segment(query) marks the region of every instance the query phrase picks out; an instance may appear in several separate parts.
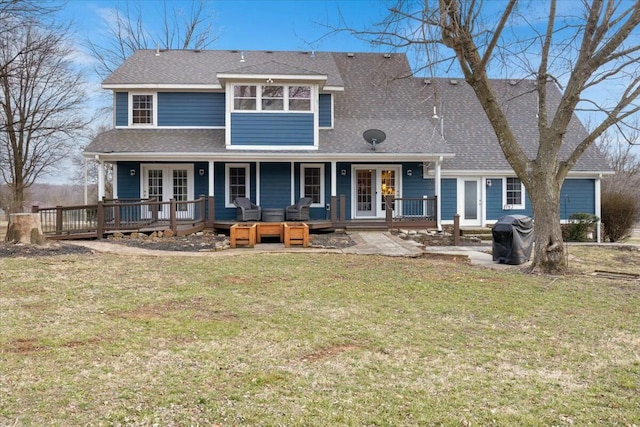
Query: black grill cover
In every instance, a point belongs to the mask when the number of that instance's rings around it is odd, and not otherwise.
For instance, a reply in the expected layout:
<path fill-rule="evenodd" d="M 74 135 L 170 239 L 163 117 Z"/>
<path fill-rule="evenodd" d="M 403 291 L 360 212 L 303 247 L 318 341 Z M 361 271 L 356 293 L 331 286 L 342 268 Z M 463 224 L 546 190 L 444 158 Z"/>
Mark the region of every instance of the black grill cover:
<path fill-rule="evenodd" d="M 493 260 L 506 264 L 518 265 L 529 261 L 533 244 L 533 222 L 532 218 L 522 215 L 507 215 L 500 218 L 496 223 L 492 229 L 493 243 Z"/>

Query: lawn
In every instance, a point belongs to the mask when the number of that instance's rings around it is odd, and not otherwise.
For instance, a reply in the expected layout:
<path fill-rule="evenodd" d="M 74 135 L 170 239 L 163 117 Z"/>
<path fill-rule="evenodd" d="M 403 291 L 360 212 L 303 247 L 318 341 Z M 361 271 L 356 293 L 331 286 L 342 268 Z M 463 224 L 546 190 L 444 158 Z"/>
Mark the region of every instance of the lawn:
<path fill-rule="evenodd" d="M 0 260 L 0 426 L 115 426 L 261 425 L 268 426 L 583 425 L 640 425 L 640 283 L 584 275 L 560 277 L 523 275 L 516 269 L 496 271 L 443 261 L 330 254 L 251 254 L 232 257 L 166 258 L 95 255 Z"/>

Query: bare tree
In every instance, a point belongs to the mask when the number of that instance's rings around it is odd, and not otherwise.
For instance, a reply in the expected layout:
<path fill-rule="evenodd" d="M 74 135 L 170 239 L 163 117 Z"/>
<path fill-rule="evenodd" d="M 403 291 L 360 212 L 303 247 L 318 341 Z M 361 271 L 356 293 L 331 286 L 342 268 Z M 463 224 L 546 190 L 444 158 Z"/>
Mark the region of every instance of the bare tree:
<path fill-rule="evenodd" d="M 54 166 L 69 154 L 71 145 L 89 120 L 83 116 L 84 95 L 81 74 L 73 69 L 68 57 L 72 51 L 67 43 L 68 29 L 41 25 L 34 19 L 22 19 L 21 24 L 13 27 L 13 31 L 0 34 L 0 63 L 5 64 L 0 73 L 0 172 L 10 191 L 9 210 L 14 213 L 24 210 L 25 192 L 40 176 L 52 171 Z M 8 22 L 13 22 L 11 18 L 4 18 Z"/>
<path fill-rule="evenodd" d="M 72 163 L 74 168 L 74 172 L 71 178 L 74 183 L 78 185 L 85 185 L 87 190 L 86 194 L 88 203 L 94 203 L 98 201 L 98 183 L 99 169 L 102 164 L 103 170 L 103 174 L 105 181 L 105 196 L 109 198 L 113 197 L 113 165 L 105 162 L 101 163 L 92 159 L 88 159 L 82 155 L 83 146 L 80 151 L 76 152 L 72 159 Z M 93 140 L 97 135 L 107 130 L 108 126 L 99 126 L 92 131 L 88 138 L 89 140 Z"/>
<path fill-rule="evenodd" d="M 602 193 L 614 193 L 634 195 L 640 200 L 640 155 L 634 151 L 634 146 L 640 143 L 640 132 L 636 131 L 629 134 L 623 139 L 620 134 L 609 129 L 601 135 L 597 142 L 598 147 L 605 153 L 609 162 L 616 174 L 604 178 L 602 182 Z"/>
<path fill-rule="evenodd" d="M 558 1 L 532 2 L 520 0 L 506 0 L 499 3 L 479 0 L 399 0 L 391 10 L 388 18 L 372 31 L 347 30 L 377 44 L 406 49 L 419 48 L 426 59 L 423 68 L 457 65 L 482 106 L 506 158 L 530 194 L 535 222 L 535 255 L 532 267 L 549 273 L 566 269 L 565 247 L 562 238 L 560 219 L 560 190 L 568 173 L 588 147 L 611 126 L 627 127 L 627 120 L 638 115 L 640 89 L 639 44 L 640 0 L 587 0 L 570 3 L 571 8 L 562 13 L 558 12 Z M 534 78 L 539 110 L 538 119 L 539 146 L 535 157 L 527 155 L 515 136 L 503 107 L 497 100 L 496 93 L 489 76 L 491 72 Z M 563 137 L 578 110 L 594 113 L 598 123 L 575 147 L 567 147 Z M 606 85 L 622 88 L 614 99 L 604 103 L 588 95 Z M 551 105 L 547 95 L 550 81 L 564 89 L 558 105 Z M 527 8 L 545 7 L 544 19 L 534 22 Z M 561 155 L 561 150 L 569 149 L 569 155 Z M 610 97 L 616 93 L 609 91 Z"/>
<path fill-rule="evenodd" d="M 107 31 L 105 45 L 89 39 L 86 44 L 90 53 L 98 62 L 96 70 L 100 75 L 105 76 L 111 73 L 127 58 L 136 50 L 157 48 L 168 49 L 204 49 L 216 40 L 213 30 L 211 2 L 203 0 L 192 0 L 188 3 L 183 1 L 170 9 L 164 1 L 159 22 L 159 28 L 151 26 L 154 20 L 149 19 L 149 10 L 143 12 L 143 5 L 139 2 L 132 6 L 130 2 L 125 2 L 124 6 L 112 8 L 112 15 L 106 19 Z M 188 10 L 183 7 L 188 4 Z"/>

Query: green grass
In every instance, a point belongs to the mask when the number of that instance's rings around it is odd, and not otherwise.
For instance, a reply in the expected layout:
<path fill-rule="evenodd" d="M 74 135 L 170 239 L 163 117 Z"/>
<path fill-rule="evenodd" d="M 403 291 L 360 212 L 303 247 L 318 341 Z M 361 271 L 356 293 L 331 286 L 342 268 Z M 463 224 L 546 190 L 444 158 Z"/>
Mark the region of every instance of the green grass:
<path fill-rule="evenodd" d="M 0 259 L 0 425 L 32 426 L 129 425 L 399 426 L 424 425 L 640 425 L 640 286 L 636 283 L 601 279 L 589 276 L 546 277 L 521 275 L 516 269 L 498 271 L 432 260 L 320 254 L 265 254 L 233 257 L 163 258 L 102 255 L 22 259 Z"/>

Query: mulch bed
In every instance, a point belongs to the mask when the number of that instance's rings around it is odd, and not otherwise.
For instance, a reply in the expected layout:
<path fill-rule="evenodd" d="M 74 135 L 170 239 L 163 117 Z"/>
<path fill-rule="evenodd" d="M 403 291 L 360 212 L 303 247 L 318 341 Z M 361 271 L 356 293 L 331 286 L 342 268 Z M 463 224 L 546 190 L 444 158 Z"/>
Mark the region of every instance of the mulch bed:
<path fill-rule="evenodd" d="M 156 237 L 138 234 L 133 237 L 127 235 L 117 238 L 110 238 L 106 240 L 111 243 L 153 250 L 199 252 L 220 250 L 220 247 L 228 248 L 228 236 L 223 234 L 205 233 L 197 233 L 189 236 L 179 237 Z M 63 242 L 50 242 L 45 245 L 16 244 L 4 242 L 0 242 L 0 258 L 19 257 L 38 257 L 62 255 L 85 254 L 94 253 L 91 249 Z M 347 234 L 334 232 L 330 233 L 310 234 L 310 243 L 311 247 L 339 249 L 355 245 L 355 243 Z"/>

